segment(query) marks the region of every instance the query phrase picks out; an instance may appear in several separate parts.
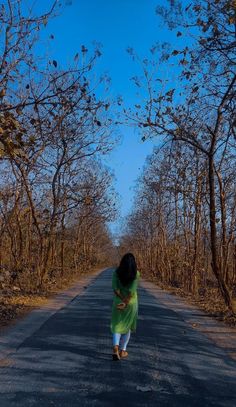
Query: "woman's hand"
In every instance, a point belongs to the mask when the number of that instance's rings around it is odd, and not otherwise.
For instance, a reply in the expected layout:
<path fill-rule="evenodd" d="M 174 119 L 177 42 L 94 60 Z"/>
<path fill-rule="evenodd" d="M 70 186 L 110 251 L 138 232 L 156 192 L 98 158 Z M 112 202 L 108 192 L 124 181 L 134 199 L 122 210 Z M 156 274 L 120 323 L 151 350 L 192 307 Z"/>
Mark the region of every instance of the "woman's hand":
<path fill-rule="evenodd" d="M 118 304 L 117 305 L 116 307 L 118 308 L 116 309 L 123 310 L 126 308 L 126 303 L 123 302 Z"/>

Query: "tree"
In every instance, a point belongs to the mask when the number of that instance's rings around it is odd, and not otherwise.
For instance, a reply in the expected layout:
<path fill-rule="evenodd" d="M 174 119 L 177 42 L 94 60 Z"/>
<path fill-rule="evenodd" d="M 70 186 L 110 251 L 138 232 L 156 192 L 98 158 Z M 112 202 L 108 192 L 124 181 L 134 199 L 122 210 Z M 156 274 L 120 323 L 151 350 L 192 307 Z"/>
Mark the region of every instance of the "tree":
<path fill-rule="evenodd" d="M 0 198 L 2 237 L 0 259 L 19 276 L 23 274 L 25 284 L 42 287 L 55 271 L 64 277 L 67 265 L 74 257 L 73 250 L 83 251 L 82 247 L 75 246 L 71 231 L 77 229 L 76 222 L 71 222 L 71 217 L 76 214 L 77 218 L 86 219 L 87 225 L 97 212 L 90 213 L 95 196 L 101 208 L 97 209 L 99 222 L 93 224 L 110 240 L 105 226 L 109 216 L 102 216 L 107 201 L 113 208 L 113 198 L 108 196 L 112 176 L 98 161 L 100 156 L 109 152 L 116 141 L 110 137 L 113 129 L 109 109 L 109 100 L 96 97 L 96 86 L 92 79 L 96 61 L 101 55 L 100 50 L 96 48 L 91 52 L 82 44 L 81 49 L 81 63 L 77 54 L 69 69 L 60 67 L 59 63 L 54 60 L 43 61 L 38 57 L 35 48 L 41 31 L 56 10 L 56 2 L 52 4 L 50 11 L 40 16 L 35 16 L 32 9 L 27 16 L 21 1 L 8 1 L 3 4 L 0 16 L 1 28 L 0 36 L 4 45 L 0 55 L 0 160 L 1 169 L 0 182 L 1 194 Z M 65 255 L 66 241 L 70 241 L 72 247 L 68 251 L 68 256 Z M 106 79 L 101 78 L 98 82 L 99 86 L 106 85 Z M 87 268 L 92 265 L 92 257 L 88 255 Z M 96 245 L 94 241 L 90 246 L 90 254 Z"/>
<path fill-rule="evenodd" d="M 144 75 L 147 87 L 147 97 L 143 108 L 137 107 L 135 116 L 131 112 L 127 113 L 144 132 L 143 139 L 150 136 L 165 136 L 169 141 L 180 142 L 190 147 L 207 162 L 208 174 L 209 219 L 212 262 L 212 270 L 218 282 L 221 293 L 228 307 L 232 308 L 231 294 L 219 258 L 219 245 L 217 220 L 218 216 L 216 204 L 217 198 L 216 180 L 220 182 L 220 168 L 225 156 L 235 148 L 235 85 L 236 81 L 235 68 L 235 9 L 232 1 L 213 1 L 203 0 L 199 2 L 191 2 L 183 11 L 181 2 L 171 2 L 170 9 L 164 8 L 158 8 L 158 13 L 162 15 L 171 29 L 178 29 L 177 36 L 181 38 L 184 32 L 180 31 L 180 26 L 193 37 L 189 45 L 179 50 L 174 50 L 161 59 L 166 61 L 174 59 L 181 72 L 179 76 L 181 92 L 174 88 L 164 89 L 161 78 L 156 77 L 153 73 L 153 62 L 143 61 Z M 224 209 L 221 213 L 224 219 Z M 222 254 L 226 260 L 226 253 Z M 225 248 L 225 236 L 223 245 Z M 134 59 L 136 54 L 132 53 Z"/>

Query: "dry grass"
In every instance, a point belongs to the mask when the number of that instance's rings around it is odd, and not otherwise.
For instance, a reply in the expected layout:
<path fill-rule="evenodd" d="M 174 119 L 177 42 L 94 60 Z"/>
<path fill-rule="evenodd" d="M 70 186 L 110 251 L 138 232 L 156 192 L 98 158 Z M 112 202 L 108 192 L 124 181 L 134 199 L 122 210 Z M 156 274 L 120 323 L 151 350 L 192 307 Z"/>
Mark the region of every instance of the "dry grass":
<path fill-rule="evenodd" d="M 36 293 L 26 293 L 9 289 L 1 290 L 0 295 L 0 330 L 10 325 L 20 318 L 24 316 L 34 309 L 42 306 L 47 302 L 49 298 L 67 289 L 77 283 L 81 277 L 88 276 L 94 273 L 97 270 L 91 270 L 91 272 L 81 273 L 77 275 L 70 276 L 70 278 L 63 278 L 57 281 L 52 284 L 47 286 L 44 292 Z"/>

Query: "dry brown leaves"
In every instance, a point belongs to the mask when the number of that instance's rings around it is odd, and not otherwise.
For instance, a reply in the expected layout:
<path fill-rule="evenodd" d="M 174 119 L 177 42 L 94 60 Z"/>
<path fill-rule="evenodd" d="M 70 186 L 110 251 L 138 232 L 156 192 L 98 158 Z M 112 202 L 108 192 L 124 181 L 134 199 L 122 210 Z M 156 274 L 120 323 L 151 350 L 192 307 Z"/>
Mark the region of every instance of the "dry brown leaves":
<path fill-rule="evenodd" d="M 32 294 L 28 295 L 19 293 L 15 294 L 16 293 L 11 293 L 5 294 L 1 293 L 0 308 L 0 327 L 8 325 L 14 320 L 19 317 L 23 316 L 30 311 L 36 307 L 43 305 L 47 300 L 47 296 Z"/>

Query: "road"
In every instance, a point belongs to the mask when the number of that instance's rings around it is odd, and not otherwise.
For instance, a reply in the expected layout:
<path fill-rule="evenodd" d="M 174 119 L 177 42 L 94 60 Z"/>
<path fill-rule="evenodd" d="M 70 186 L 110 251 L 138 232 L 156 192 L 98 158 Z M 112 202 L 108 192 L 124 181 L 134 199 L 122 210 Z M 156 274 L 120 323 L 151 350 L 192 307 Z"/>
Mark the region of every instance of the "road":
<path fill-rule="evenodd" d="M 204 335 L 194 329 L 182 319 L 180 315 L 162 304 L 147 290 L 141 287 L 139 291 L 140 307 L 137 333 L 131 337 L 129 348 L 129 359 L 113 362 L 111 358 L 111 338 L 109 327 L 112 298 L 111 285 L 111 270 L 107 269 L 89 285 L 86 290 L 44 322 L 42 326 L 21 343 L 17 350 L 1 362 L 0 377 L 0 407 L 26 407 L 30 406 L 45 407 L 71 407 L 96 406 L 100 407 L 115 406 L 123 407 L 140 406 L 200 407 L 213 406 L 236 407 L 236 362 L 229 357 L 224 350 L 218 347 Z"/>

